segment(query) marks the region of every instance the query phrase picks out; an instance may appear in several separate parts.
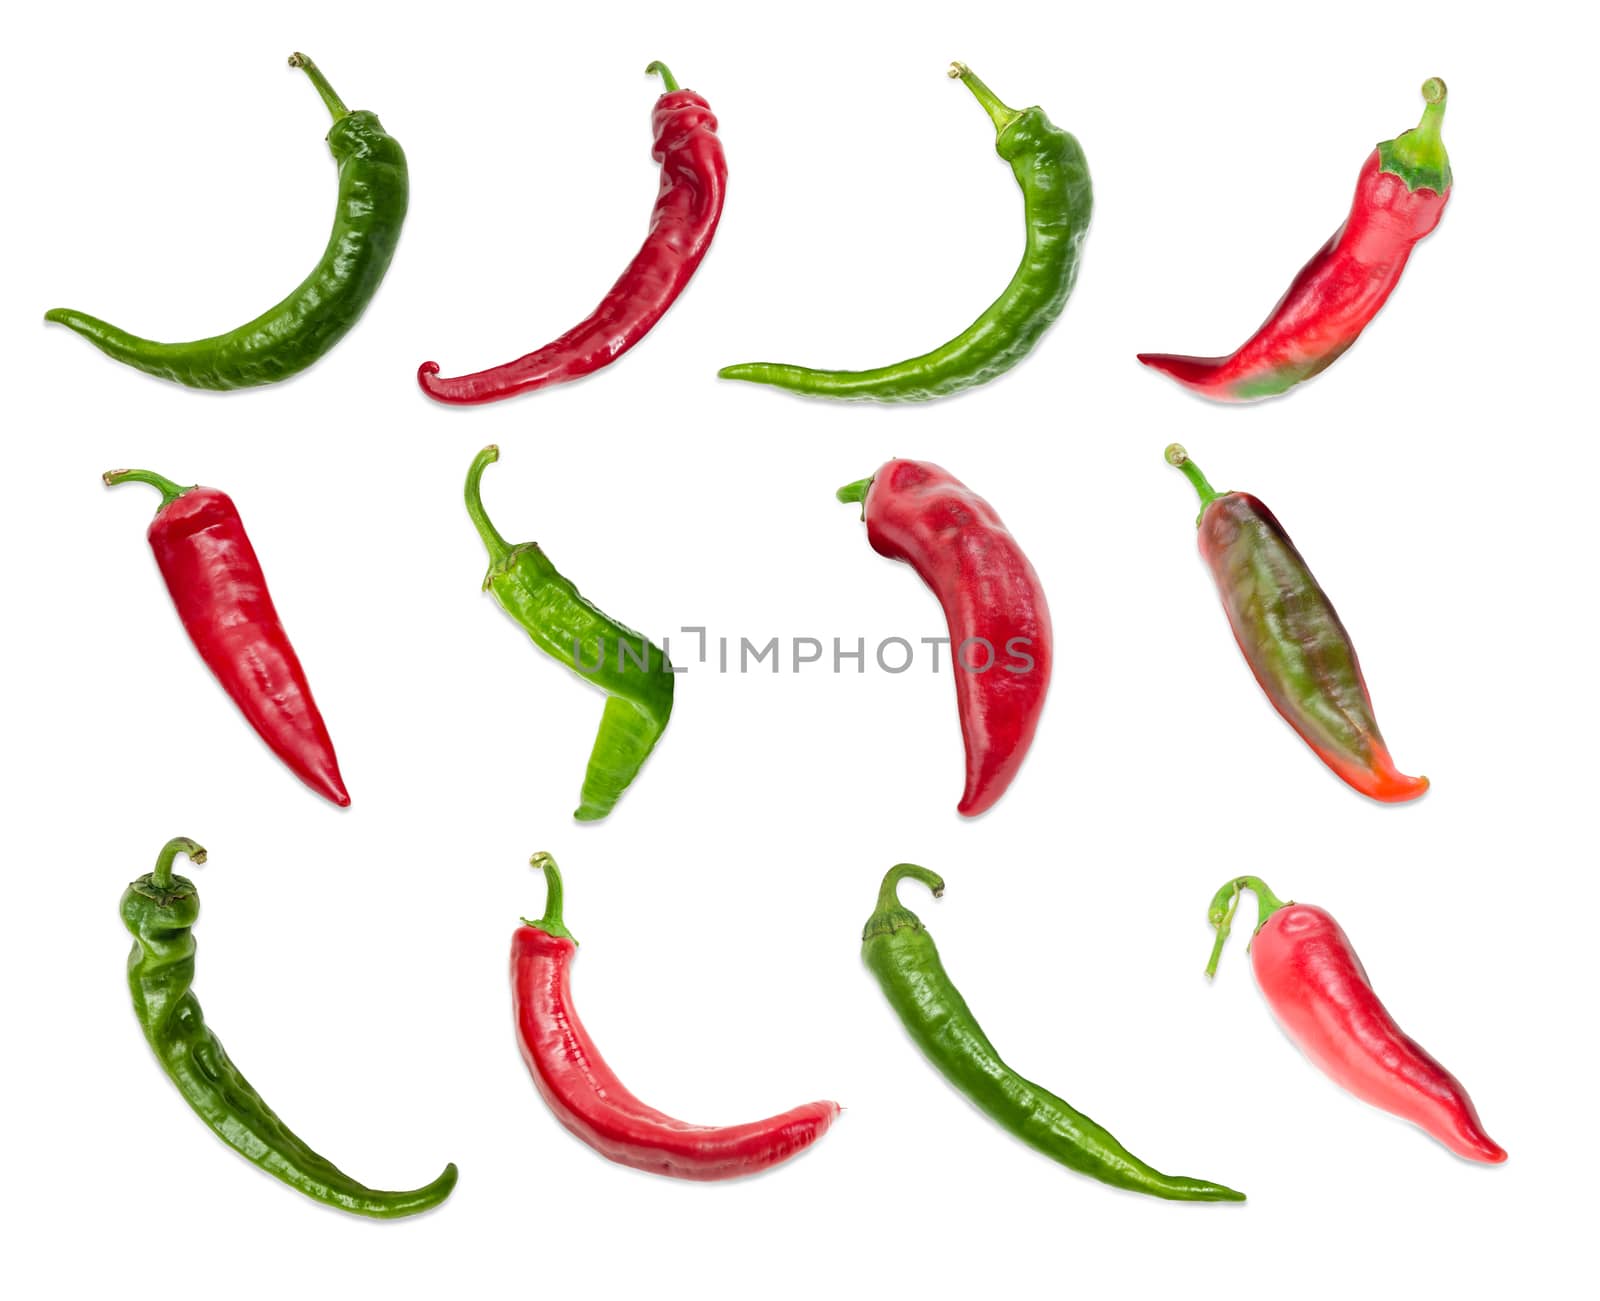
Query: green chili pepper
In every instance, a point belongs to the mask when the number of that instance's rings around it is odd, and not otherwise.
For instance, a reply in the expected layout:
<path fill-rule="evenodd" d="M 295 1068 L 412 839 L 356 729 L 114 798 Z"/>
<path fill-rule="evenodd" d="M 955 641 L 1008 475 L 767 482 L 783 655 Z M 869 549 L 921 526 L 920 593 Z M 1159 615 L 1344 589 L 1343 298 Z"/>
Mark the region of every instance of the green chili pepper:
<path fill-rule="evenodd" d="M 667 725 L 672 707 L 675 675 L 665 654 L 641 634 L 611 619 L 581 595 L 571 581 L 560 575 L 536 542 L 510 546 L 486 516 L 480 497 L 481 476 L 487 465 L 498 460 L 498 447 L 490 444 L 473 459 L 465 484 L 466 509 L 489 553 L 490 565 L 483 583 L 507 613 L 522 626 L 539 649 L 604 690 L 609 695 L 588 764 L 576 818 L 585 822 L 604 818 L 639 771 Z"/>
<path fill-rule="evenodd" d="M 161 343 L 135 336 L 92 316 L 70 309 L 53 309 L 44 319 L 66 325 L 116 360 L 156 376 L 195 388 L 225 390 L 277 382 L 307 368 L 332 348 L 357 321 L 376 292 L 392 259 L 408 204 L 408 175 L 404 152 L 371 111 L 349 111 L 310 59 L 296 52 L 288 63 L 305 71 L 334 117 L 327 141 L 339 169 L 338 206 L 329 242 L 317 267 L 290 295 L 259 317 L 228 333 L 184 343 Z"/>
<path fill-rule="evenodd" d="M 309 1197 L 351 1213 L 393 1219 L 425 1211 L 445 1200 L 457 1181 L 457 1167 L 450 1163 L 435 1181 L 417 1190 L 399 1192 L 377 1191 L 356 1182 L 310 1148 L 284 1125 L 235 1067 L 206 1022 L 192 990 L 196 945 L 191 931 L 200 910 L 195 884 L 172 872 L 173 861 L 180 852 L 197 864 L 205 862 L 205 850 L 188 838 L 174 838 L 163 847 L 153 871 L 131 883 L 121 899 L 121 916 L 136 942 L 130 954 L 128 976 L 134 1008 L 148 1042 L 170 1078 L 193 1110 L 223 1141 L 270 1174 Z"/>
<path fill-rule="evenodd" d="M 996 150 L 1011 166 L 1024 198 L 1027 241 L 1022 261 L 1004 292 L 969 328 L 939 348 L 903 362 L 866 371 L 821 370 L 769 363 L 745 363 L 722 368 L 719 377 L 774 385 L 812 396 L 889 402 L 928 400 L 987 382 L 1021 361 L 1061 313 L 1077 278 L 1080 253 L 1092 212 L 1092 188 L 1083 151 L 1074 136 L 1054 126 L 1038 106 L 1017 111 L 1005 105 L 964 64 L 954 63 L 949 75 L 963 80 L 992 119 L 997 131 Z"/>
<path fill-rule="evenodd" d="M 1022 1141 L 1065 1166 L 1119 1188 L 1173 1200 L 1200 1201 L 1243 1201 L 1244 1195 L 1219 1184 L 1160 1173 L 1131 1154 L 1110 1133 L 1047 1090 L 1017 1074 L 1001 1058 L 943 968 L 937 948 L 918 917 L 900 904 L 895 889 L 906 876 L 925 884 L 936 897 L 943 893 L 943 878 L 919 865 L 901 864 L 891 868 L 883 880 L 876 909 L 863 930 L 863 957 L 909 1034 L 928 1060 L 981 1110 Z"/>

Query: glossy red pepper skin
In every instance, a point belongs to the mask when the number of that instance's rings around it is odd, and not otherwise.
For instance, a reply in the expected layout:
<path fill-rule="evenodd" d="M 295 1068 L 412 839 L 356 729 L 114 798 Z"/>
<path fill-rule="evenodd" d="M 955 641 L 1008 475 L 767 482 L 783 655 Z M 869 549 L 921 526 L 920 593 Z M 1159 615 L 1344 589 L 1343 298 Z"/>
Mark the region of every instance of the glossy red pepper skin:
<path fill-rule="evenodd" d="M 428 396 L 453 405 L 484 403 L 585 376 L 611 363 L 638 343 L 662 317 L 689 282 L 709 248 L 722 214 L 728 171 L 715 117 L 703 96 L 680 89 L 661 65 L 652 63 L 650 71 L 661 71 L 668 88 L 654 106 L 654 157 L 661 167 L 660 187 L 645 243 L 593 313 L 558 339 L 514 361 L 484 371 L 452 378 L 440 377 L 437 362 L 425 362 L 418 370 L 418 382 Z"/>
<path fill-rule="evenodd" d="M 842 501 L 861 501 L 870 545 L 882 556 L 909 563 L 939 599 L 947 620 L 958 707 L 966 754 L 966 781 L 958 812 L 966 817 L 981 815 L 999 799 L 1022 766 L 1043 710 L 1053 664 L 1053 637 L 1046 598 L 1032 565 L 991 506 L 945 470 L 930 463 L 899 459 L 886 463 L 873 478 L 839 490 Z"/>
<path fill-rule="evenodd" d="M 1374 150 L 1363 165 L 1347 220 L 1300 272 L 1258 330 L 1232 354 L 1216 357 L 1140 353 L 1137 359 L 1210 399 L 1238 403 L 1277 395 L 1324 370 L 1346 351 L 1380 310 L 1399 281 L 1414 246 L 1437 226 L 1451 191 L 1447 160 L 1435 170 L 1408 167 L 1391 153 L 1417 131 Z M 1442 114 L 1444 85 L 1436 79 L 1423 89 L 1438 85 L 1438 97 L 1428 102 Z M 1431 143 L 1437 144 L 1437 124 L 1434 120 Z"/>
<path fill-rule="evenodd" d="M 756 1173 L 788 1160 L 810 1146 L 827 1131 L 841 1110 L 835 1102 L 813 1102 L 758 1122 L 723 1127 L 687 1124 L 646 1105 L 627 1090 L 601 1056 L 572 1005 L 569 968 L 577 945 L 561 921 L 562 895 L 559 874 L 551 857 L 538 853 L 531 862 L 545 872 L 549 891 L 545 917 L 519 926 L 512 940 L 511 969 L 515 1017 L 522 1056 L 544 1101 L 564 1127 L 608 1160 L 640 1170 L 694 1181 L 714 1181 Z"/>
<path fill-rule="evenodd" d="M 261 567 L 234 503 L 223 491 L 204 487 L 181 488 L 144 471 L 112 471 L 105 476 L 109 484 L 131 481 L 151 482 L 163 491 L 164 502 L 146 534 L 181 621 L 200 656 L 266 745 L 312 790 L 342 808 L 350 803 L 330 738 L 299 661 L 278 617 Z"/>
<path fill-rule="evenodd" d="M 1249 949 L 1258 985 L 1280 1025 L 1307 1057 L 1340 1086 L 1368 1103 L 1417 1125 L 1459 1156 L 1478 1162 L 1501 1163 L 1507 1152 L 1488 1136 L 1464 1087 L 1442 1064 L 1402 1031 L 1373 990 L 1363 966 L 1344 931 L 1330 914 L 1317 906 L 1279 902 L 1257 878 L 1242 877 L 1224 887 L 1212 902 L 1211 921 L 1219 933 L 1208 974 L 1213 973 L 1241 889 L 1256 889 L 1262 914 Z"/>

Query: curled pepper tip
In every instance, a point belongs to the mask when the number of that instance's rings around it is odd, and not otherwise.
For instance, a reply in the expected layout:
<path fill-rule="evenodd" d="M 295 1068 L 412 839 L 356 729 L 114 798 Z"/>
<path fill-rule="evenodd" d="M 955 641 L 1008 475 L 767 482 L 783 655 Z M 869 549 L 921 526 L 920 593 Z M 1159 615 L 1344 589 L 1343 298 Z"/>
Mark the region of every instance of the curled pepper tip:
<path fill-rule="evenodd" d="M 151 882 L 160 890 L 170 889 L 172 884 L 172 865 L 178 855 L 183 854 L 195 865 L 204 864 L 207 856 L 204 848 L 188 837 L 175 837 L 165 844 L 159 854 L 155 866 L 150 875 Z"/>
<path fill-rule="evenodd" d="M 928 888 L 935 898 L 942 897 L 945 886 L 942 876 L 916 864 L 902 863 L 894 866 L 885 875 L 880 890 L 879 906 L 881 910 L 898 906 L 897 888 L 901 881 L 909 877 L 918 881 Z"/>

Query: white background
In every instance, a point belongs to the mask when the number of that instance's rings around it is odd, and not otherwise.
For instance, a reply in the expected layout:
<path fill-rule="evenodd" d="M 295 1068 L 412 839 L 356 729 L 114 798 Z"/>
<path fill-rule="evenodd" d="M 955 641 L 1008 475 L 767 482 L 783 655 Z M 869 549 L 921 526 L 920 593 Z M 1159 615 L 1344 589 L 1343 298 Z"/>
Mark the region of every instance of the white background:
<path fill-rule="evenodd" d="M 43 8 L 8 28 L 5 270 L 8 962 L 5 1216 L 25 1294 L 278 1294 L 804 1296 L 882 1288 L 1122 1295 L 1561 1292 L 1593 1209 L 1594 517 L 1592 95 L 1577 7 L 1311 6 L 362 6 Z M 834 489 L 899 454 L 941 462 L 996 505 L 1043 577 L 1059 639 L 1055 686 L 1032 754 L 1005 800 L 975 824 L 954 815 L 963 766 L 948 672 L 722 675 L 691 661 L 666 739 L 609 822 L 570 821 L 601 698 L 537 652 L 478 587 L 486 559 L 459 503 L 467 460 L 493 440 L 486 504 L 508 538 L 535 538 L 602 608 L 659 637 L 691 624 L 734 638 L 936 636 L 941 615 L 909 569 L 878 559 Z M 1284 520 L 1354 634 L 1394 757 L 1435 784 L 1419 804 L 1380 808 L 1341 786 L 1271 711 L 1239 658 L 1194 545 L 1194 494 L 1160 454 L 1179 437 L 1218 485 L 1256 491 Z M 410 156 L 413 205 L 391 273 L 365 319 L 321 365 L 278 388 L 194 394 L 119 367 L 40 315 L 73 305 L 159 339 L 234 327 L 287 292 L 321 252 L 334 199 L 323 106 L 284 56 L 312 53 L 351 106 L 375 108 Z M 1133 362 L 1136 350 L 1225 351 L 1241 340 L 1342 216 L 1366 152 L 1416 121 L 1424 77 L 1446 77 L 1456 194 L 1386 310 L 1331 372 L 1281 400 L 1246 409 L 1209 406 Z M 1206 901 L 1241 870 L 1339 916 L 1395 1015 L 1467 1083 L 1510 1163 L 1482 1169 L 1338 1091 L 1277 1032 L 1249 974 L 1243 925 L 1208 987 Z M 118 895 L 174 833 L 206 844 L 197 991 L 234 1057 L 283 1118 L 334 1161 L 373 1186 L 411 1187 L 458 1161 L 460 1188 L 436 1214 L 384 1225 L 325 1211 L 250 1168 L 193 1119 L 151 1058 L 128 1007 Z M 617 1071 L 647 1100 L 694 1121 L 740 1121 L 827 1096 L 848 1110 L 814 1151 L 762 1178 L 698 1187 L 614 1168 L 564 1134 L 541 1104 L 515 1051 L 505 970 L 512 928 L 543 907 L 531 850 L 564 863 L 579 1006 Z M 918 352 L 961 330 L 1011 275 L 1022 239 L 1018 194 L 982 111 L 944 69 L 960 56 L 1012 104 L 1038 103 L 1085 143 L 1097 199 L 1078 291 L 1026 364 L 976 394 L 909 409 L 823 405 L 713 377 L 732 360 L 871 366 Z M 251 734 L 186 643 L 143 539 L 156 495 L 97 477 L 129 463 L 227 489 L 239 505 L 338 746 L 354 807 L 341 813 L 304 791 Z M 1114 1192 L 1033 1154 L 974 1111 L 914 1052 L 857 956 L 881 872 L 905 858 L 947 875 L 942 903 L 906 886 L 968 999 L 1005 1053 L 1159 1166 L 1246 1189 L 1247 1207 L 1172 1205 Z M 428 357 L 455 374 L 518 356 L 583 316 L 637 247 L 657 184 L 648 131 L 658 57 L 717 109 L 732 176 L 723 229 L 691 289 L 642 346 L 596 379 L 484 409 L 445 410 L 420 396 L 412 373 Z"/>

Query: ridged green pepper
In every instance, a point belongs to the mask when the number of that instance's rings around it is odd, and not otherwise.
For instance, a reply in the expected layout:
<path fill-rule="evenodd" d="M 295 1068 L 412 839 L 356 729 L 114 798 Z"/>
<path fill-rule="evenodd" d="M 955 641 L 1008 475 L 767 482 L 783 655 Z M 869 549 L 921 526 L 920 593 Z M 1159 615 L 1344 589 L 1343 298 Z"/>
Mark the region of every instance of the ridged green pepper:
<path fill-rule="evenodd" d="M 130 883 L 121 900 L 121 916 L 135 940 L 127 968 L 134 1009 L 149 1045 L 186 1102 L 221 1139 L 263 1170 L 309 1197 L 348 1212 L 379 1218 L 396 1218 L 425 1211 L 445 1200 L 457 1181 L 457 1167 L 450 1163 L 434 1182 L 412 1191 L 373 1191 L 342 1172 L 289 1130 L 236 1068 L 205 1021 L 192 987 L 197 946 L 191 931 L 200 911 L 194 882 L 172 873 L 173 860 L 182 852 L 197 864 L 205 862 L 205 850 L 188 838 L 174 838 L 163 847 L 153 871 Z"/>
<path fill-rule="evenodd" d="M 498 448 L 490 444 L 472 461 L 465 487 L 466 507 L 492 562 L 482 584 L 525 631 L 537 647 L 606 692 L 608 697 L 588 764 L 576 819 L 589 822 L 604 818 L 639 771 L 667 725 L 672 707 L 675 676 L 664 653 L 641 634 L 611 619 L 580 594 L 572 582 L 559 573 L 536 542 L 509 545 L 489 519 L 481 503 L 481 477 L 486 466 L 498 459 Z"/>
<path fill-rule="evenodd" d="M 344 336 L 364 312 L 390 265 L 408 206 L 408 172 L 404 152 L 371 111 L 349 111 L 310 59 L 296 52 L 288 63 L 305 70 L 335 119 L 326 139 L 339 170 L 338 205 L 330 239 L 318 265 L 290 295 L 256 319 L 225 334 L 183 343 L 162 343 L 136 336 L 85 313 L 62 308 L 46 312 L 46 319 L 74 330 L 112 358 L 160 378 L 200 389 L 225 390 L 278 382 L 312 365 Z"/>
<path fill-rule="evenodd" d="M 1075 137 L 1053 125 L 1039 106 L 1018 110 L 1006 106 L 964 64 L 952 64 L 949 76 L 962 79 L 989 115 L 997 130 L 996 151 L 1008 162 L 1023 193 L 1027 239 L 1023 259 L 1003 293 L 960 335 L 926 354 L 887 366 L 863 371 L 822 370 L 774 363 L 745 363 L 722 368 L 721 377 L 773 385 L 811 396 L 850 400 L 913 401 L 932 399 L 985 383 L 1020 362 L 1062 312 L 1076 281 L 1081 249 L 1092 213 L 1092 188 L 1084 154 Z"/>
<path fill-rule="evenodd" d="M 926 885 L 937 896 L 943 893 L 943 878 L 920 866 L 899 863 L 884 876 L 876 908 L 863 931 L 863 957 L 910 1036 L 929 1061 L 975 1105 L 1019 1139 L 1061 1164 L 1115 1187 L 1176 1201 L 1243 1201 L 1244 1195 L 1219 1184 L 1161 1173 L 1134 1156 L 1107 1131 L 1053 1093 L 1019 1075 L 1001 1058 L 943 968 L 937 948 L 918 917 L 899 902 L 895 889 L 907 876 Z"/>

